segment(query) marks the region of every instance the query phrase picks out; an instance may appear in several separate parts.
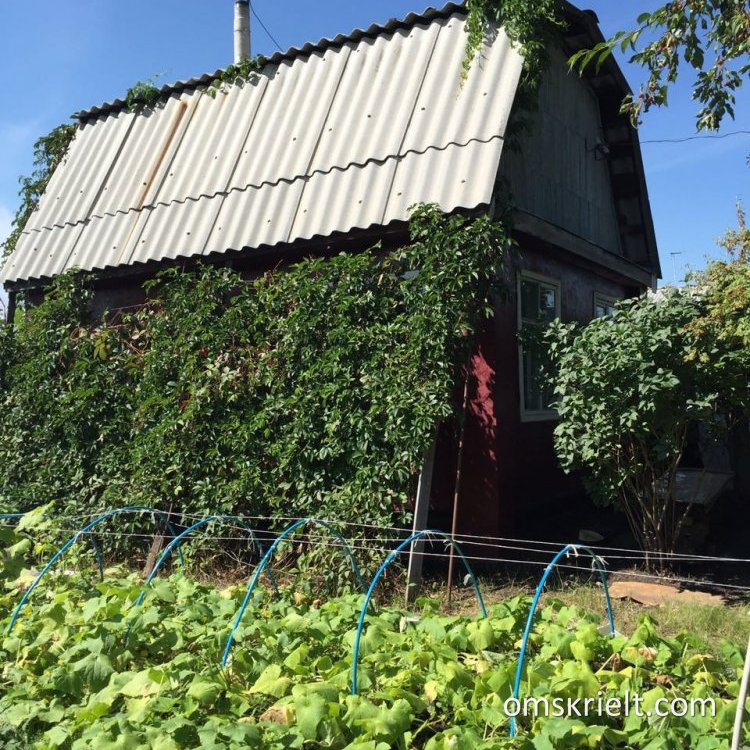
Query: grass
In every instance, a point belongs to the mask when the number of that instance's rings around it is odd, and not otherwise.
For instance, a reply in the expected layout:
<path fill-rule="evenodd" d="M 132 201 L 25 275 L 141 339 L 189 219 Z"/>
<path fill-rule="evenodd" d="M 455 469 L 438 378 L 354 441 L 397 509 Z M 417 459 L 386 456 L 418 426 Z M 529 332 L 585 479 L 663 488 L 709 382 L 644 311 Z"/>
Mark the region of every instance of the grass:
<path fill-rule="evenodd" d="M 660 634 L 669 637 L 688 630 L 702 638 L 713 653 L 718 653 L 722 640 L 731 640 L 744 649 L 750 626 L 750 607 L 749 603 L 715 604 L 669 601 L 657 606 L 646 606 L 628 599 L 612 599 L 614 623 L 618 631 L 626 635 L 631 634 L 644 614 L 651 616 L 658 624 Z M 542 606 L 557 598 L 566 605 L 601 614 L 602 624 L 607 620 L 602 586 L 594 583 L 582 583 L 561 577 L 551 582 L 541 601 Z M 471 585 L 454 587 L 451 604 L 447 602 L 445 580 L 436 580 L 426 583 L 423 593 L 440 601 L 445 610 L 457 613 L 471 613 L 477 610 L 476 599 Z M 487 606 L 521 594 L 532 596 L 538 581 L 529 579 L 506 581 L 488 577 L 478 580 Z M 404 599 L 398 598 L 393 603 L 401 606 Z"/>

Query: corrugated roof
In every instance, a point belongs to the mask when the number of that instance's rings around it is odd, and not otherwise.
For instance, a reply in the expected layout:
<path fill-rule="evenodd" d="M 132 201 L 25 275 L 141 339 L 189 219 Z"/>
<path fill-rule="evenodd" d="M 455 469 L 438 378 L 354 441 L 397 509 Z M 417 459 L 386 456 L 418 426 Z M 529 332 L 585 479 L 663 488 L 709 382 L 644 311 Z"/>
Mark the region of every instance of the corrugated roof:
<path fill-rule="evenodd" d="M 213 99 L 203 92 L 209 76 L 165 88 L 166 101 L 151 111 L 134 115 L 116 101 L 82 114 L 83 122 L 63 163 L 59 166 L 2 273 L 2 281 L 14 282 L 49 278 L 73 266 L 89 270 L 268 246 L 407 220 L 413 203 L 435 202 L 445 211 L 481 206 L 491 200 L 507 123 L 523 63 L 502 31 L 487 45 L 465 81 L 460 80 L 465 47 L 465 10 L 451 4 L 441 11 L 434 11 L 275 55 L 253 81 L 226 88 Z"/>

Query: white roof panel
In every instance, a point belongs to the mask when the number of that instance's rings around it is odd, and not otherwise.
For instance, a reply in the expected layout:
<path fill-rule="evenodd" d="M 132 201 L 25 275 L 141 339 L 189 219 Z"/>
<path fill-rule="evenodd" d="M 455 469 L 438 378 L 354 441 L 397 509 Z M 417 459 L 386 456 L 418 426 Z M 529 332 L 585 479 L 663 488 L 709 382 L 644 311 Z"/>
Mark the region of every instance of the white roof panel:
<path fill-rule="evenodd" d="M 435 202 L 447 212 L 491 203 L 506 127 L 523 64 L 502 30 L 487 44 L 464 81 L 462 71 L 466 41 L 464 9 L 451 4 L 442 11 L 431 11 L 274 56 L 261 72 L 246 83 L 225 88 L 213 99 L 204 92 L 210 75 L 164 89 L 165 102 L 140 114 L 127 113 L 119 100 L 86 113 L 83 124 L 0 276 L 6 283 L 46 279 L 72 267 L 90 270 L 278 245 L 407 220 L 412 204 Z"/>

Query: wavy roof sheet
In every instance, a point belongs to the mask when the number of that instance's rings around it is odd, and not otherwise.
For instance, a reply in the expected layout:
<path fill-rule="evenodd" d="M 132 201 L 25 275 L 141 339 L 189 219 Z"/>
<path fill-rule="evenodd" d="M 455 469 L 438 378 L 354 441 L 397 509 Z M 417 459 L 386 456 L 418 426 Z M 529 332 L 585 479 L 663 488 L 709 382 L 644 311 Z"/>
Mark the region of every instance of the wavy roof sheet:
<path fill-rule="evenodd" d="M 445 211 L 481 206 L 491 201 L 506 127 L 523 63 L 502 30 L 485 47 L 465 82 L 460 79 L 466 41 L 464 9 L 451 5 L 398 21 L 275 55 L 252 81 L 225 88 L 213 99 L 204 92 L 211 75 L 164 88 L 165 102 L 151 111 L 130 114 L 119 100 L 78 115 L 82 123 L 64 162 L 59 166 L 0 277 L 5 282 L 44 280 L 73 267 L 90 270 L 269 246 L 407 220 L 413 203 L 435 202 Z"/>

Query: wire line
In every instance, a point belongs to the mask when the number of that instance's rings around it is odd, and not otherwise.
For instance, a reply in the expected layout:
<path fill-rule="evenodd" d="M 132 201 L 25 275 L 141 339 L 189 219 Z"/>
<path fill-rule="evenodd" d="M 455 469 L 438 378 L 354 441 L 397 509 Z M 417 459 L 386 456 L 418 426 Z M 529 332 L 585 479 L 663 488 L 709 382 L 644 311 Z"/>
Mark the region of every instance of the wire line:
<path fill-rule="evenodd" d="M 607 573 L 616 577 L 622 576 L 642 580 L 652 580 L 661 583 L 676 583 L 735 591 L 748 592 L 750 587 L 736 584 L 720 583 L 712 580 L 658 575 L 640 571 L 627 571 L 607 569 Z M 501 563 L 538 568 L 546 568 L 549 563 L 547 562 L 504 557 L 466 554 L 466 559 L 473 562 Z M 133 538 L 153 538 L 153 534 L 112 531 L 98 531 L 83 532 L 79 530 L 58 528 L 59 532 L 78 533 L 82 536 L 90 536 Z M 335 538 L 314 540 L 299 537 L 289 542 L 294 545 L 302 545 L 313 548 L 323 548 L 342 547 L 341 542 Z M 352 550 L 375 552 L 387 555 L 394 551 L 392 546 L 365 544 L 349 544 Z M 557 564 L 557 568 L 586 573 L 587 568 L 579 565 L 567 564 Z M 216 541 L 247 541 L 248 537 L 244 536 L 221 536 L 211 537 Z M 416 553 L 429 558 L 445 558 L 446 552 L 419 551 Z M 488 545 L 500 550 L 505 549 L 502 545 Z M 550 552 L 543 550 L 531 550 L 537 553 Z M 358 541 L 371 541 L 365 537 Z M 429 539 L 428 544 L 439 540 Z M 388 540 L 392 545 L 396 540 Z M 602 562 L 606 564 L 606 559 L 602 558 Z"/>
<path fill-rule="evenodd" d="M 272 42 L 276 45 L 279 50 L 283 49 L 282 48 L 281 44 L 276 40 L 257 13 L 254 7 L 252 0 L 250 0 L 249 5 L 252 13 L 260 25 Z"/>
<path fill-rule="evenodd" d="M 640 140 L 640 144 L 682 143 L 695 140 L 710 139 L 717 140 L 739 135 L 750 135 L 750 131 L 746 130 L 738 130 L 720 134 L 698 134 L 684 137 L 669 139 L 671 138 L 661 139 L 650 139 Z"/>

